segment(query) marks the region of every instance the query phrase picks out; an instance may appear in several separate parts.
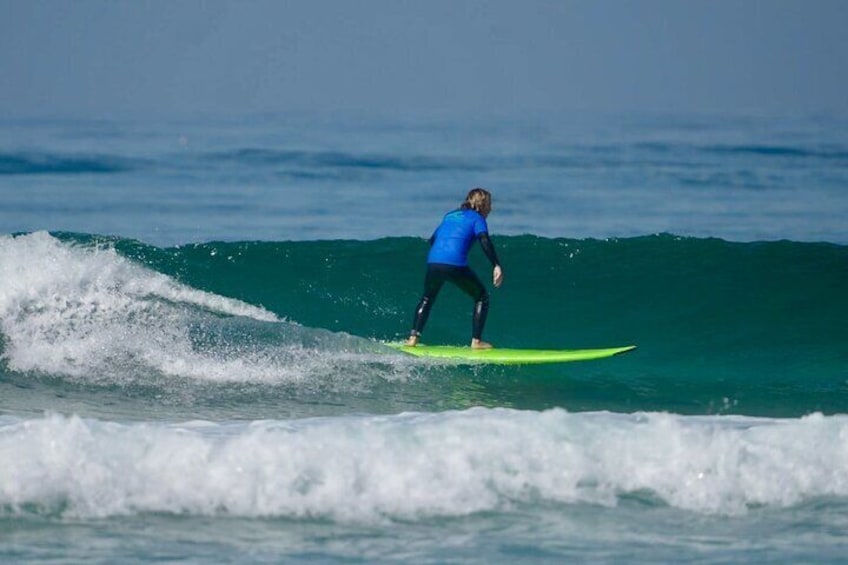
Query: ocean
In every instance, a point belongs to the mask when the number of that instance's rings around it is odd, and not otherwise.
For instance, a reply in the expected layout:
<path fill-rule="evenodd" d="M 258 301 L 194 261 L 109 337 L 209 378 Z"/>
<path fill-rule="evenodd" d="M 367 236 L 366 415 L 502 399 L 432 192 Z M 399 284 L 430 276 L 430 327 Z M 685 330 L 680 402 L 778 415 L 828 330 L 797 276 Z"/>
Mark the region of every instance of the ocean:
<path fill-rule="evenodd" d="M 187 563 L 798 562 L 844 562 L 848 542 L 848 120 L 832 116 L 570 115 L 477 119 L 267 115 L 170 121 L 0 120 L 0 563 Z M 495 195 L 489 224 L 506 280 L 493 294 L 485 338 L 503 347 L 583 348 L 637 345 L 637 350 L 611 359 L 540 366 L 469 366 L 405 356 L 384 345 L 406 337 L 422 287 L 427 240 L 440 218 L 477 185 Z M 462 345 L 469 340 L 471 302 L 456 289 L 444 288 L 421 341 Z M 471 265 L 488 282 L 491 270 L 478 246 Z"/>

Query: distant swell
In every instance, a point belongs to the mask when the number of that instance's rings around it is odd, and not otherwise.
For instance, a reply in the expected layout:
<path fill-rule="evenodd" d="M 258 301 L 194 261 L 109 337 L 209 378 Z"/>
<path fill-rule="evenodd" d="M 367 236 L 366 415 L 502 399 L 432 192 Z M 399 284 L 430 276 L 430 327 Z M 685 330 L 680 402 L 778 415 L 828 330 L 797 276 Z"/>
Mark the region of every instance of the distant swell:
<path fill-rule="evenodd" d="M 97 154 L 71 154 L 51 152 L 14 152 L 0 153 L 0 175 L 105 174 L 128 172 L 153 165 L 175 170 L 189 170 L 198 166 L 198 159 L 202 166 L 216 168 L 234 166 L 252 168 L 279 168 L 294 176 L 325 177 L 333 170 L 354 171 L 438 172 L 443 171 L 486 171 L 534 168 L 565 169 L 592 167 L 609 168 L 632 162 L 648 163 L 663 162 L 685 163 L 697 159 L 697 153 L 801 159 L 827 159 L 833 161 L 848 161 L 848 151 L 841 147 L 817 147 L 766 145 L 709 145 L 704 147 L 648 142 L 632 145 L 633 151 L 624 151 L 619 147 L 602 145 L 564 148 L 560 151 L 547 151 L 535 154 L 491 155 L 466 155 L 461 157 L 433 154 L 387 154 L 362 152 L 293 150 L 264 147 L 247 147 L 228 151 L 189 156 L 177 154 L 164 154 L 147 160 L 121 155 Z"/>
<path fill-rule="evenodd" d="M 313 176 L 321 176 L 316 172 L 335 169 L 356 170 L 415 172 L 440 171 L 486 171 L 537 168 L 557 169 L 594 168 L 615 168 L 627 163 L 662 163 L 683 164 L 698 161 L 700 155 L 718 154 L 727 155 L 756 156 L 768 158 L 848 160 L 848 151 L 841 147 L 824 148 L 799 146 L 761 145 L 710 145 L 704 146 L 650 142 L 641 142 L 624 151 L 620 146 L 603 145 L 564 147 L 559 151 L 548 150 L 533 154 L 514 154 L 507 156 L 481 154 L 458 157 L 447 155 L 412 155 L 398 156 L 393 154 L 292 150 L 257 147 L 249 147 L 222 153 L 206 154 L 203 159 L 213 165 L 236 164 L 251 167 L 283 168 L 293 175 L 299 170 L 311 170 Z"/>
<path fill-rule="evenodd" d="M 0 153 L 0 175 L 31 175 L 54 174 L 98 174 L 119 173 L 134 170 L 140 166 L 139 162 L 128 158 L 105 155 L 98 155 L 82 156 L 52 153 L 32 152 L 25 153 Z"/>
<path fill-rule="evenodd" d="M 330 151 L 277 150 L 262 148 L 245 148 L 235 151 L 210 155 L 209 159 L 216 161 L 230 161 L 248 165 L 274 166 L 279 165 L 296 165 L 307 167 L 382 169 L 402 171 L 479 170 L 483 165 L 470 160 L 445 157 L 412 156 L 402 157 L 374 154 L 359 154 Z"/>
<path fill-rule="evenodd" d="M 773 145 L 719 145 L 707 147 L 707 150 L 714 153 L 748 155 L 774 157 L 835 159 L 848 160 L 848 152 L 841 149 L 813 148 Z"/>

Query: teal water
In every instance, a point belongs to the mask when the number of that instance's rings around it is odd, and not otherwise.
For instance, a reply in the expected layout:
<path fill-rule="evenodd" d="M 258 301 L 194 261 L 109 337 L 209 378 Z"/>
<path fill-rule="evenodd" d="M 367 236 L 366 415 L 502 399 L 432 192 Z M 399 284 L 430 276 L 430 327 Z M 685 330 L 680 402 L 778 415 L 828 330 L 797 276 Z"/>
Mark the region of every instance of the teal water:
<path fill-rule="evenodd" d="M 840 413 L 848 401 L 847 306 L 842 289 L 848 273 L 848 247 L 832 244 L 780 242 L 736 243 L 664 235 L 600 241 L 507 236 L 496 239 L 510 282 L 495 292 L 486 337 L 498 344 L 530 348 L 582 348 L 637 344 L 638 351 L 606 362 L 549 366 L 461 368 L 386 362 L 381 342 L 404 338 L 420 291 L 426 242 L 408 237 L 366 241 L 208 243 L 161 249 L 131 240 L 62 234 L 38 233 L 4 239 L 5 266 L 20 279 L 5 282 L 4 373 L 26 382 L 31 372 L 87 385 L 137 387 L 222 386 L 222 399 L 236 383 L 246 395 L 267 396 L 266 384 L 286 398 L 289 386 L 322 391 L 354 382 L 362 386 L 385 386 L 424 410 L 482 404 L 535 410 L 560 407 L 570 410 L 667 411 L 683 414 L 743 414 L 752 416 L 797 417 L 813 412 Z M 470 305 L 461 293 L 448 288 L 435 310 L 424 338 L 433 343 L 466 343 L 470 329 Z M 456 374 L 480 388 L 466 400 L 447 401 L 439 387 L 429 393 L 402 384 L 421 371 Z M 341 412 L 372 410 L 355 394 L 339 401 Z M 311 411 L 282 398 L 294 415 Z M 482 252 L 471 255 L 477 269 L 484 269 Z M 198 393 L 215 403 L 217 391 Z M 392 403 L 379 412 L 396 410 Z"/>
<path fill-rule="evenodd" d="M 238 562 L 747 561 L 841 561 L 845 553 L 848 489 L 848 304 L 844 292 L 848 263 L 844 224 L 847 144 L 837 122 L 690 119 L 541 127 L 441 125 L 214 124 L 5 123 L 0 154 L 0 359 L 0 560 L 12 562 Z M 382 345 L 406 335 L 421 288 L 428 230 L 470 184 L 492 187 L 496 201 L 490 224 L 507 279 L 493 293 L 486 339 L 508 347 L 577 348 L 638 344 L 632 353 L 600 361 L 528 367 L 461 366 L 406 357 Z M 448 287 L 435 307 L 423 339 L 431 343 L 466 343 L 470 330 L 470 303 Z M 471 263 L 483 275 L 488 268 L 478 248 Z"/>

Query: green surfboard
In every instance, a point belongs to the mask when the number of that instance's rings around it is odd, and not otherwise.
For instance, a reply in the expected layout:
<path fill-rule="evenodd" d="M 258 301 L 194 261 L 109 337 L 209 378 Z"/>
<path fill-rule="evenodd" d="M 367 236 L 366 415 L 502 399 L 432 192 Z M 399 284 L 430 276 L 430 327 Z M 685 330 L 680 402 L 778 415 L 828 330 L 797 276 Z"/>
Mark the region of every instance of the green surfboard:
<path fill-rule="evenodd" d="M 407 346 L 401 343 L 389 343 L 388 346 L 408 354 L 420 357 L 444 359 L 448 359 L 461 364 L 491 364 L 510 365 L 556 363 L 601 359 L 627 352 L 636 349 L 635 345 L 595 349 L 549 350 L 501 348 L 483 349 L 473 349 L 467 346 L 427 345 Z"/>

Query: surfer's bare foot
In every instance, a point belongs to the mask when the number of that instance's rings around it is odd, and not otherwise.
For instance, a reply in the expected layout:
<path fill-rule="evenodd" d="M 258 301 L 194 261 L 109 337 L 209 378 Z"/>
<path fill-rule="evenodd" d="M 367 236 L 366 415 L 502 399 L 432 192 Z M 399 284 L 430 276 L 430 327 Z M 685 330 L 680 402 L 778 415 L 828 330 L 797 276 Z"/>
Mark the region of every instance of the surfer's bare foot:
<path fill-rule="evenodd" d="M 418 345 L 419 337 L 414 335 L 409 337 L 407 341 L 405 343 L 406 346 L 410 346 L 410 347 Z"/>
<path fill-rule="evenodd" d="M 493 348 L 493 344 L 477 339 L 472 339 L 471 346 L 472 349 L 488 349 Z"/>

